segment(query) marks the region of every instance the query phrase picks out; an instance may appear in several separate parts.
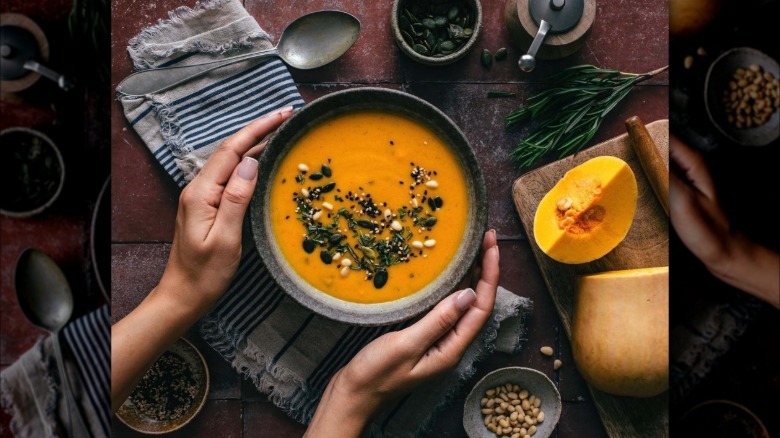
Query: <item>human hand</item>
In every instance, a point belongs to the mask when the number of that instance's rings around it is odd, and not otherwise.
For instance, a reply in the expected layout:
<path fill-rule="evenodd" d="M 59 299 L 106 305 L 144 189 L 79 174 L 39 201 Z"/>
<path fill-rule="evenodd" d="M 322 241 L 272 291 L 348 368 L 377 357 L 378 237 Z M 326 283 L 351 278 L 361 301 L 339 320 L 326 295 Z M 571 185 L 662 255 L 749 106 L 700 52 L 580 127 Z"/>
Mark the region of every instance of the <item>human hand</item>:
<path fill-rule="evenodd" d="M 292 114 L 292 107 L 286 107 L 253 122 L 223 141 L 196 177 L 185 187 L 180 196 L 174 237 L 168 263 L 158 289 L 169 295 L 170 299 L 180 305 L 190 305 L 197 313 L 205 313 L 226 290 L 235 273 L 240 261 L 243 219 L 257 182 L 257 161 L 254 157 L 260 154 L 265 145 L 257 143 L 273 131 Z"/>
<path fill-rule="evenodd" d="M 729 252 L 729 242 L 733 240 L 733 231 L 717 196 L 715 185 L 703 156 L 697 151 L 691 148 L 674 135 L 670 133 L 670 155 L 673 165 L 670 174 L 670 218 L 675 231 L 688 249 L 707 266 L 712 269 L 725 261 Z"/>
<path fill-rule="evenodd" d="M 343 368 L 334 375 L 325 391 L 307 432 L 307 436 L 357 436 L 370 418 L 381 405 L 407 392 L 423 382 L 456 366 L 492 313 L 499 276 L 499 254 L 495 232 L 491 230 L 485 234 L 482 245 L 482 263 L 481 277 L 474 290 L 468 289 L 456 292 L 444 299 L 419 321 L 403 330 L 386 334 L 367 345 Z"/>
<path fill-rule="evenodd" d="M 719 201 L 713 180 L 701 154 L 689 147 L 674 135 L 670 135 L 670 158 L 678 171 L 670 171 L 670 219 L 675 230 L 685 246 L 704 264 L 711 273 L 721 280 L 771 304 L 780 309 L 780 276 L 777 271 L 780 264 L 780 254 L 750 240 L 742 233 L 732 227 Z"/>

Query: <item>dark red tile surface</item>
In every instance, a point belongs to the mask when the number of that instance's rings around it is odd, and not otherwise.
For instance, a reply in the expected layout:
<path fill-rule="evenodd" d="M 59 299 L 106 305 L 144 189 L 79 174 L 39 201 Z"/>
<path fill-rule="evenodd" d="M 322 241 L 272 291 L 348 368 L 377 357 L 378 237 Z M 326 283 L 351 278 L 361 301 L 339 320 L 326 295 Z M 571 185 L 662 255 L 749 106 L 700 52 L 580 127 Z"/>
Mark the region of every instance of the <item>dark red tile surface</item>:
<path fill-rule="evenodd" d="M 489 372 L 503 366 L 525 366 L 540 369 L 559 385 L 564 401 L 564 413 L 555 437 L 606 436 L 589 394 L 571 359 L 571 349 L 516 214 L 511 197 L 511 182 L 530 169 L 518 169 L 506 157 L 530 126 L 506 132 L 502 119 L 541 88 L 537 82 L 564 66 L 585 63 L 632 72 L 645 72 L 667 64 L 667 12 L 664 0 L 627 4 L 598 3 L 597 21 L 584 49 L 566 60 L 541 62 L 535 74 L 520 74 L 515 63 L 522 52 L 508 45 L 503 15 L 504 2 L 483 0 L 485 29 L 475 51 L 459 62 L 445 68 L 428 68 L 408 60 L 395 45 L 389 29 L 391 2 L 368 4 L 348 0 L 328 1 L 323 0 L 279 2 L 274 0 L 245 0 L 245 7 L 276 40 L 287 23 L 305 13 L 322 9 L 337 9 L 349 12 L 361 19 L 362 31 L 358 42 L 342 59 L 315 71 L 291 71 L 306 102 L 337 90 L 358 86 L 380 86 L 403 90 L 427 100 L 451 117 L 466 135 L 480 160 L 489 194 L 489 226 L 497 229 L 501 240 L 501 285 L 534 301 L 534 310 L 522 351 L 515 355 L 496 353 L 478 365 L 476 373 L 453 404 L 435 420 L 436 436 L 465 437 L 461 424 L 463 398 L 477 380 Z M 155 285 L 165 265 L 169 246 L 160 243 L 172 241 L 178 190 L 126 123 L 116 101 L 112 113 L 113 231 L 114 319 L 129 312 Z M 213 351 L 204 352 L 213 375 L 212 405 L 217 400 L 242 401 L 240 408 L 230 403 L 229 419 L 239 415 L 244 436 L 299 436 L 305 431 L 235 372 Z M 174 0 L 137 5 L 114 0 L 112 69 L 114 86 L 131 71 L 125 48 L 128 39 L 182 3 Z M 608 116 L 591 145 L 624 133 L 623 121 L 634 114 L 647 122 L 668 117 L 667 73 L 640 86 Z M 482 46 L 493 50 L 508 46 L 510 57 L 486 71 L 477 61 Z M 543 345 L 552 346 L 565 365 L 556 373 L 552 360 L 538 352 Z M 514 91 L 517 97 L 506 99 L 487 99 L 488 90 Z M 188 335 L 201 350 L 210 350 L 192 330 Z M 554 159 L 539 161 L 536 168 Z M 200 415 L 206 419 L 211 411 Z"/>
<path fill-rule="evenodd" d="M 245 436 L 242 431 L 242 403 L 237 400 L 207 400 L 201 412 L 188 424 L 177 431 L 164 435 L 168 437 L 193 438 L 237 438 Z M 113 417 L 111 437 L 140 437 L 149 436 L 134 431 L 126 426 L 119 419 Z"/>
<path fill-rule="evenodd" d="M 243 429 L 245 437 L 257 436 L 278 437 L 301 437 L 305 432 L 307 428 L 293 420 L 269 402 L 244 402 L 244 420 Z"/>

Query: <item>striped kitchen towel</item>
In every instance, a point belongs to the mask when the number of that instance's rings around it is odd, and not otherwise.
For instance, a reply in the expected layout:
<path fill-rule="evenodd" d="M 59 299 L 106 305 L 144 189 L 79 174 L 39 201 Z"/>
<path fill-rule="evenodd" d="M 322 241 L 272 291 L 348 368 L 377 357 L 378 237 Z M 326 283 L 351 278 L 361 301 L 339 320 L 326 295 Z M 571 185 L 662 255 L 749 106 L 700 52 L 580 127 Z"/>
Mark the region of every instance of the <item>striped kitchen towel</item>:
<path fill-rule="evenodd" d="M 212 311 L 201 322 L 201 333 L 208 343 L 277 405 L 298 421 L 308 424 L 329 379 L 365 345 L 383 334 L 407 326 L 409 322 L 384 327 L 362 328 L 335 322 L 311 313 L 286 295 L 267 273 L 254 246 L 251 233 L 246 225 L 241 264 L 231 286 Z M 285 66 L 275 58 L 241 63 L 214 71 L 205 76 L 161 93 L 135 98 L 119 95 L 127 120 L 168 173 L 182 186 L 189 181 L 208 158 L 220 141 L 259 116 L 288 105 L 299 107 L 304 104 Z M 238 0 L 211 0 L 171 12 L 171 19 L 145 30 L 130 41 L 128 49 L 136 69 L 200 62 L 270 47 L 269 37 L 243 8 Z M 531 301 L 500 289 L 493 317 L 456 369 L 409 396 L 378 416 L 370 429 L 374 435 L 407 437 L 421 432 L 474 372 L 474 363 L 496 348 L 512 352 L 518 350 L 532 306 Z M 510 329 L 498 332 L 499 324 Z"/>
<path fill-rule="evenodd" d="M 68 430 L 66 400 L 62 397 L 60 378 L 53 353 L 51 338 L 45 338 L 24 354 L 12 365 L 0 373 L 0 393 L 3 407 L 11 417 L 11 430 L 17 438 L 33 438 L 66 435 L 64 431 Z M 110 309 L 108 305 L 104 306 L 71 322 L 62 330 L 65 342 L 61 343 L 67 371 L 73 392 L 91 435 L 95 437 L 106 437 L 110 435 Z"/>

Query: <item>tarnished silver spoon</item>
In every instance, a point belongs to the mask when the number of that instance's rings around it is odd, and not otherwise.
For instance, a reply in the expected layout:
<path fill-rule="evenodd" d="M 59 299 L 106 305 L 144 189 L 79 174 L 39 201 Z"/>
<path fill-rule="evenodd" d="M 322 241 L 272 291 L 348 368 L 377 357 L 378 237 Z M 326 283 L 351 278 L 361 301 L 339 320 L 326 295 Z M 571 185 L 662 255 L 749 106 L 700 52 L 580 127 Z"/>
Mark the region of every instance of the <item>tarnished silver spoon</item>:
<path fill-rule="evenodd" d="M 57 264 L 47 255 L 38 249 L 27 249 L 20 256 L 17 262 L 15 272 L 15 287 L 18 301 L 23 312 L 29 321 L 34 325 L 50 333 L 53 347 L 70 421 L 70 437 L 89 437 L 90 435 L 75 401 L 64 365 L 59 340 L 59 333 L 71 317 L 74 306 L 73 296 L 67 280 Z"/>
<path fill-rule="evenodd" d="M 357 40 L 360 30 L 360 22 L 352 15 L 338 11 L 319 11 L 302 16 L 294 21 L 284 30 L 276 47 L 269 49 L 200 64 L 150 69 L 134 73 L 123 80 L 117 88 L 118 92 L 128 96 L 139 96 L 162 91 L 213 70 L 234 63 L 251 59 L 270 56 L 278 56 L 287 64 L 298 69 L 312 69 L 328 64 L 343 55 Z"/>

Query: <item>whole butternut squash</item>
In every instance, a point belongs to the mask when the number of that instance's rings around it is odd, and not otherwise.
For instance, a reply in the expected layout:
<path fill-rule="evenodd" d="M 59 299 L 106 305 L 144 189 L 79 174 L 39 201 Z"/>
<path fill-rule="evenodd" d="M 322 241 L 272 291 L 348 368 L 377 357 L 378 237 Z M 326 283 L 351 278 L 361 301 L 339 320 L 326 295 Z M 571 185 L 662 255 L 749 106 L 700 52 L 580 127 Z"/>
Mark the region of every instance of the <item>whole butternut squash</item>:
<path fill-rule="evenodd" d="M 668 388 L 668 369 L 669 347 L 668 342 L 669 304 L 668 267 L 650 268 L 618 271 L 582 276 L 577 279 L 571 332 L 573 356 L 578 369 L 586 381 L 595 388 L 611 394 L 636 397 L 650 397 L 660 394 Z"/>

